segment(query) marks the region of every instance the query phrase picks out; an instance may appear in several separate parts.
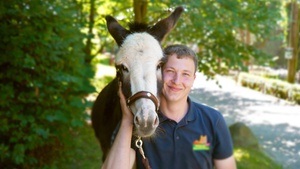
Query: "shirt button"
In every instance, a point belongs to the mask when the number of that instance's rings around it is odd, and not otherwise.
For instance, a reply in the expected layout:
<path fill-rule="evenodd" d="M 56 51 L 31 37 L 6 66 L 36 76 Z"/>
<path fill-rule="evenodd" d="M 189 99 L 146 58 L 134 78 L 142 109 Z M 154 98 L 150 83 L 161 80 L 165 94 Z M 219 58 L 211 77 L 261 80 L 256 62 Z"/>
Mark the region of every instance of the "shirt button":
<path fill-rule="evenodd" d="M 178 136 L 176 138 L 178 141 L 180 137 Z"/>

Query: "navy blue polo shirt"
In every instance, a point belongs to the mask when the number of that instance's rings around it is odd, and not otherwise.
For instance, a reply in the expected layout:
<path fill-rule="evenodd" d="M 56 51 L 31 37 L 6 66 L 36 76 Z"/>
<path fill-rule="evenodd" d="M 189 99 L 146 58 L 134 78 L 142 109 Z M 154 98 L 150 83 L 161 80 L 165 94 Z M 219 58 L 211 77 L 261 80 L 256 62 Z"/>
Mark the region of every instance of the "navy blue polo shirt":
<path fill-rule="evenodd" d="M 212 169 L 214 166 L 213 159 L 224 159 L 230 157 L 233 153 L 233 146 L 230 133 L 223 117 L 221 113 L 214 109 L 205 105 L 194 102 L 188 97 L 189 108 L 187 113 L 183 119 L 178 123 L 169 119 L 160 112 L 159 117 L 160 123 L 154 136 L 147 138 L 143 138 L 143 149 L 152 169 Z M 144 168 L 139 151 L 136 151 L 137 157 L 137 168 Z"/>

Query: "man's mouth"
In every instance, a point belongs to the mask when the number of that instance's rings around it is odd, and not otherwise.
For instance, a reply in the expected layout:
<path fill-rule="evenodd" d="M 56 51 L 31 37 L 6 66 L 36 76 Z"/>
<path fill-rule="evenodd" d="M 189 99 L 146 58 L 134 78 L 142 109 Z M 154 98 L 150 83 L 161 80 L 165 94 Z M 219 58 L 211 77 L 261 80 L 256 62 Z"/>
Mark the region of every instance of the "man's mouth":
<path fill-rule="evenodd" d="M 182 89 L 177 87 L 172 86 L 168 86 L 171 91 L 176 92 L 180 91 Z"/>

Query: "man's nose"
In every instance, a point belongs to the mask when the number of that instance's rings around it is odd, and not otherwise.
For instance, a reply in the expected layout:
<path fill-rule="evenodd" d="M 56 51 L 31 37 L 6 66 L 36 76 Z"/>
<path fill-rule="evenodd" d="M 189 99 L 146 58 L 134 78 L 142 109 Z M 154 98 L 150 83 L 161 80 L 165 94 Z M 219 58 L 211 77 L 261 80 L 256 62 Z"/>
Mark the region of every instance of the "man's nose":
<path fill-rule="evenodd" d="M 172 80 L 174 84 L 175 83 L 176 84 L 180 82 L 180 75 L 177 73 L 175 73 Z"/>

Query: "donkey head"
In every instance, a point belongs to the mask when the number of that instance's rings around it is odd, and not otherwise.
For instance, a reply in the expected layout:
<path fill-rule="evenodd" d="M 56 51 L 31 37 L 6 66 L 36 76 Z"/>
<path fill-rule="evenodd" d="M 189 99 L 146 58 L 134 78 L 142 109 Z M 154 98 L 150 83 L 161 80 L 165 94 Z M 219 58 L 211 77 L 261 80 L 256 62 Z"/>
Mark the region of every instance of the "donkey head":
<path fill-rule="evenodd" d="M 116 55 L 115 62 L 117 70 L 117 75 L 122 84 L 122 91 L 127 99 L 127 103 L 134 115 L 135 134 L 142 137 L 152 136 L 159 123 L 157 112 L 159 105 L 159 100 L 158 98 L 162 84 L 161 65 L 161 59 L 163 56 L 163 52 L 160 43 L 168 33 L 172 30 L 183 11 L 183 7 L 177 7 L 171 15 L 164 19 L 158 22 L 152 27 L 140 24 L 134 24 L 130 25 L 130 29 L 128 30 L 121 26 L 113 17 L 109 16 L 106 17 L 107 25 L 109 31 L 119 46 L 119 49 Z"/>

